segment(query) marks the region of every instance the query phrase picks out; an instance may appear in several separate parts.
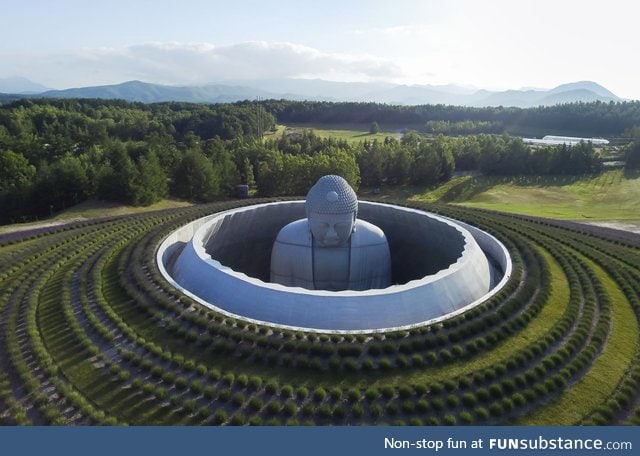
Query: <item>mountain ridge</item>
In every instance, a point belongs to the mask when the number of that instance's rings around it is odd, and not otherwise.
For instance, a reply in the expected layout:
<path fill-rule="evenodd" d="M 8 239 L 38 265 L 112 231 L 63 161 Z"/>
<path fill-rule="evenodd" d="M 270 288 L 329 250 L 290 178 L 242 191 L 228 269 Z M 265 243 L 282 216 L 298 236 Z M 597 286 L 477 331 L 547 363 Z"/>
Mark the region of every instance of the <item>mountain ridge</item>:
<path fill-rule="evenodd" d="M 14 94 L 30 94 L 41 93 L 45 91 L 51 90 L 51 89 L 41 84 L 32 81 L 23 77 L 8 77 L 4 78 L 0 78 L 0 92 Z"/>
<path fill-rule="evenodd" d="M 266 80 L 225 81 L 197 86 L 178 86 L 154 84 L 135 80 L 112 85 L 72 88 L 61 90 L 47 90 L 35 93 L 15 93 L 15 97 L 79 98 L 121 99 L 148 103 L 172 101 L 202 103 L 221 103 L 260 99 L 278 99 L 341 102 L 373 102 L 402 105 L 438 104 L 468 106 L 472 107 L 503 106 L 525 108 L 575 102 L 624 101 L 604 87 L 592 81 L 580 81 L 563 84 L 548 90 L 535 89 L 494 91 L 483 89 L 472 89 L 454 85 L 405 85 L 386 83 L 340 82 L 315 79 L 274 79 Z M 5 92 L 1 83 L 4 79 L 0 79 L 0 93 Z M 38 84 L 23 79 L 28 82 L 37 88 Z"/>

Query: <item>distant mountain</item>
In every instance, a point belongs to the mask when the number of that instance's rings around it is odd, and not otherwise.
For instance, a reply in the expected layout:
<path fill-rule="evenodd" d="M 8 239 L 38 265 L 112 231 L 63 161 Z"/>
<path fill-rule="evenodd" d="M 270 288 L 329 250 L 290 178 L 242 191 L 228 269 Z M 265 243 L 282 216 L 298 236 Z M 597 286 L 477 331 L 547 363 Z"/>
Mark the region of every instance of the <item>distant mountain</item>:
<path fill-rule="evenodd" d="M 0 93 L 11 94 L 26 94 L 41 93 L 50 89 L 42 85 L 22 77 L 11 77 L 9 78 L 0 78 Z"/>
<path fill-rule="evenodd" d="M 86 98 L 121 99 L 148 103 L 170 101 L 217 103 L 232 102 L 247 99 L 253 99 L 259 96 L 263 98 L 272 98 L 278 96 L 268 92 L 245 87 L 221 85 L 217 84 L 198 87 L 185 86 L 181 87 L 153 84 L 136 81 L 130 81 L 121 84 L 47 91 L 38 95 L 45 97 L 60 98 Z"/>
<path fill-rule="evenodd" d="M 612 96 L 602 96 L 590 90 L 584 89 L 576 89 L 562 92 L 551 93 L 540 100 L 540 105 L 551 105 L 576 102 L 611 101 L 622 101 L 614 95 Z"/>
<path fill-rule="evenodd" d="M 302 79 L 283 78 L 279 79 L 249 80 L 220 81 L 221 84 L 240 86 L 267 91 L 268 92 L 287 95 L 285 98 L 334 101 L 351 101 L 364 98 L 371 92 L 377 92 L 387 90 L 396 86 L 396 84 L 377 82 L 343 82 L 329 81 L 318 79 Z"/>
<path fill-rule="evenodd" d="M 537 106 L 541 104 L 540 100 L 546 96 L 549 92 L 548 91 L 526 90 L 508 90 L 500 92 L 486 92 L 479 94 L 475 94 L 470 97 L 468 104 L 472 106 L 505 106 L 526 107 Z"/>
<path fill-rule="evenodd" d="M 411 105 L 426 104 L 459 104 L 458 102 L 467 95 L 463 94 L 452 92 L 451 88 L 443 89 L 437 86 L 421 85 L 399 85 L 381 91 L 373 92 L 368 92 L 365 96 L 353 101 L 374 101 L 391 104 Z"/>
<path fill-rule="evenodd" d="M 397 85 L 386 83 L 368 83 L 297 79 L 227 81 L 203 86 L 169 86 L 133 81 L 112 85 L 43 91 L 36 96 L 62 98 L 90 98 L 119 99 L 149 103 L 155 102 L 176 101 L 203 103 L 217 103 L 261 99 L 283 99 L 296 100 L 373 102 L 404 105 L 435 104 L 458 105 L 477 107 L 490 106 L 512 106 L 525 108 L 575 102 L 610 101 L 623 101 L 619 97 L 595 82 L 585 81 L 564 84 L 550 90 L 533 89 L 498 91 L 479 90 L 452 85 Z"/>
<path fill-rule="evenodd" d="M 616 101 L 622 101 L 622 99 L 597 83 L 589 81 L 582 81 L 573 83 L 563 84 L 550 90 L 512 90 L 490 93 L 485 96 L 474 100 L 470 105 L 475 106 L 512 106 L 523 107 L 546 106 L 565 103 L 603 101 L 603 102 Z"/>
<path fill-rule="evenodd" d="M 603 98 L 619 99 L 617 96 L 607 89 L 600 85 L 594 82 L 590 81 L 582 81 L 578 82 L 563 84 L 549 91 L 549 93 L 555 94 L 555 93 L 575 91 L 579 90 L 590 91 Z"/>

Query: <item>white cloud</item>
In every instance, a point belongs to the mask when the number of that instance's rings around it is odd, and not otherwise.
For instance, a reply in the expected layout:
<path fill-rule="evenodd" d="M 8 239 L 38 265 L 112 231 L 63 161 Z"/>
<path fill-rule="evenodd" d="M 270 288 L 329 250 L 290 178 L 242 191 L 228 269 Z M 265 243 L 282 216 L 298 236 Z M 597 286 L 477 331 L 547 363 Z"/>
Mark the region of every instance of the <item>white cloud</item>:
<path fill-rule="evenodd" d="M 313 48 L 286 42 L 249 41 L 220 47 L 209 43 L 195 43 L 159 42 L 133 45 L 121 48 L 104 48 L 80 49 L 76 53 L 29 58 L 23 55 L 18 70 L 20 74 L 54 87 L 82 86 L 115 83 L 133 79 L 166 84 L 203 84 L 223 80 L 298 77 L 364 81 L 396 78 L 401 75 L 400 69 L 391 60 L 365 55 L 354 55 L 326 52 Z M 4 72 L 0 62 L 0 75 Z"/>

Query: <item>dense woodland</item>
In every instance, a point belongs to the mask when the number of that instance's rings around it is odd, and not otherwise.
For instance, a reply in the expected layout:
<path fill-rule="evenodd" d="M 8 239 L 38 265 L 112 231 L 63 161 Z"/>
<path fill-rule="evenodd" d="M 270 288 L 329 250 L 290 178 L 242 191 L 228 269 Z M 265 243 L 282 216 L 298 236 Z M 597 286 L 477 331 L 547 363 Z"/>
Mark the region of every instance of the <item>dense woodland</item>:
<path fill-rule="evenodd" d="M 401 128 L 409 126 L 414 129 L 423 129 L 430 133 L 455 134 L 486 133 L 502 134 L 510 132 L 516 134 L 533 129 L 546 130 L 550 132 L 569 131 L 576 135 L 589 137 L 598 136 L 619 136 L 629 129 L 640 125 L 640 102 L 607 103 L 601 102 L 563 104 L 559 105 L 525 109 L 512 107 L 486 107 L 482 108 L 442 105 L 400 106 L 372 103 L 352 103 L 268 101 L 263 103 L 267 110 L 275 115 L 280 123 L 313 123 L 346 124 L 378 122 L 383 128 Z"/>
<path fill-rule="evenodd" d="M 588 143 L 570 147 L 529 148 L 518 138 L 503 134 L 505 125 L 556 126 L 593 133 L 640 137 L 636 125 L 640 125 L 640 103 L 574 104 L 524 110 L 512 108 L 472 108 L 441 106 L 400 107 L 365 103 L 329 103 L 274 101 L 213 105 L 178 103 L 141 104 L 114 100 L 20 100 L 0 107 L 0 224 L 44 217 L 92 197 L 136 205 L 147 205 L 169 196 L 202 202 L 233 194 L 237 184 L 249 184 L 261 196 L 302 195 L 319 176 L 330 173 L 342 174 L 354 187 L 407 184 L 434 185 L 450 178 L 455 169 L 503 175 L 532 174 L 581 174 L 598 172 L 602 166 L 597 151 Z M 406 132 L 400 140 L 389 137 L 383 141 L 364 141 L 354 144 L 339 140 L 319 138 L 308 130 L 265 140 L 262 133 L 273 129 L 277 123 L 349 123 L 374 122 L 382 126 L 397 125 L 417 126 L 419 132 Z M 640 166 L 640 140 L 627 146 L 630 166 Z"/>

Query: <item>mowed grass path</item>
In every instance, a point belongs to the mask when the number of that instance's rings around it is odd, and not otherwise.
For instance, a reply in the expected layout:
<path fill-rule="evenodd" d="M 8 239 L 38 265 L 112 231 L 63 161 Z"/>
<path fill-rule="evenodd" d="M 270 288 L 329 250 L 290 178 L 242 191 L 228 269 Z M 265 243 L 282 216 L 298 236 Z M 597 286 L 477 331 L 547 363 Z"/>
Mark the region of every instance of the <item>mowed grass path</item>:
<path fill-rule="evenodd" d="M 582 221 L 599 220 L 640 220 L 640 173 L 628 173 L 622 170 L 612 170 L 595 176 L 581 177 L 559 176 L 505 177 L 477 176 L 458 176 L 439 187 L 422 191 L 415 189 L 413 194 L 398 195 L 399 198 L 406 197 L 410 200 L 459 204 L 471 207 L 560 219 L 566 219 Z"/>
<path fill-rule="evenodd" d="M 638 322 L 629 303 L 617 285 L 603 270 L 592 264 L 612 301 L 613 309 L 613 330 L 602 352 L 595 361 L 591 369 L 573 386 L 546 406 L 541 407 L 532 413 L 517 420 L 512 424 L 521 425 L 569 425 L 577 423 L 584 418 L 585 411 L 592 410 L 607 399 L 613 392 L 621 378 L 629 368 L 638 344 Z"/>

